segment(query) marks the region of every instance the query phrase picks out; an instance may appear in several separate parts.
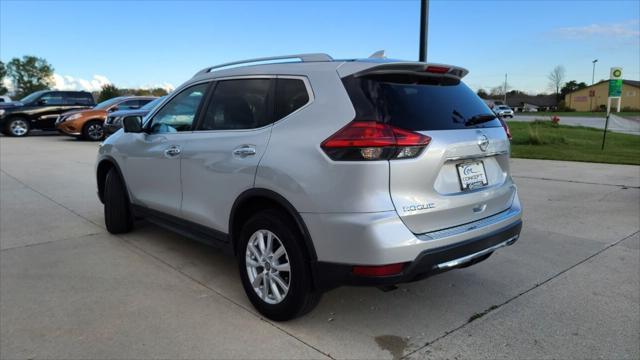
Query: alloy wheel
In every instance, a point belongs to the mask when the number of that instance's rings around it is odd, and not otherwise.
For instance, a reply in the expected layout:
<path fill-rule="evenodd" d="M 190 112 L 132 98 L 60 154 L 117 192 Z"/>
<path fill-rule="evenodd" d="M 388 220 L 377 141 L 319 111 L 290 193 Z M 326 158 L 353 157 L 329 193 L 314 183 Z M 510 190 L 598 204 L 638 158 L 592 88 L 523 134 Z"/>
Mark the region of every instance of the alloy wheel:
<path fill-rule="evenodd" d="M 94 124 L 90 124 L 88 128 L 87 129 L 87 133 L 90 138 L 94 140 L 99 140 L 103 138 L 104 132 L 102 125 L 95 123 Z"/>
<path fill-rule="evenodd" d="M 291 282 L 291 272 L 289 258 L 284 245 L 274 233 L 268 230 L 258 230 L 249 238 L 245 255 L 245 261 L 249 282 L 258 296 L 265 302 L 269 304 L 277 304 L 283 301 L 287 295 Z"/>
<path fill-rule="evenodd" d="M 13 136 L 21 136 L 25 135 L 28 131 L 28 124 L 23 120 L 19 119 L 11 122 L 10 126 L 10 130 Z"/>

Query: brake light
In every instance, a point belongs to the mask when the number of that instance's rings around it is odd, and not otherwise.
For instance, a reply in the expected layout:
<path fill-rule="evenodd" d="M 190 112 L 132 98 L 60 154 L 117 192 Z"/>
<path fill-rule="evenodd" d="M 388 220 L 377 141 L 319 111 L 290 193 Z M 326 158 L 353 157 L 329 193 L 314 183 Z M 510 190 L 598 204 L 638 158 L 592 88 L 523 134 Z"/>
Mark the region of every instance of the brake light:
<path fill-rule="evenodd" d="M 435 73 L 440 74 L 444 74 L 448 72 L 449 72 L 450 68 L 449 67 L 437 66 L 428 66 L 425 68 L 425 72 Z"/>
<path fill-rule="evenodd" d="M 422 134 L 402 129 L 386 124 L 374 121 L 353 121 L 322 142 L 321 147 L 331 159 L 345 161 L 352 160 L 383 160 L 417 157 L 429 143 L 431 138 Z"/>
<path fill-rule="evenodd" d="M 353 274 L 359 276 L 378 277 L 396 275 L 401 273 L 406 263 L 396 263 L 398 264 L 393 264 L 378 266 L 355 266 L 351 269 Z"/>
<path fill-rule="evenodd" d="M 505 130 L 507 136 L 509 140 L 512 140 L 512 135 L 510 131 L 510 129 L 506 121 L 502 119 L 500 119 L 500 121 L 504 130 Z"/>

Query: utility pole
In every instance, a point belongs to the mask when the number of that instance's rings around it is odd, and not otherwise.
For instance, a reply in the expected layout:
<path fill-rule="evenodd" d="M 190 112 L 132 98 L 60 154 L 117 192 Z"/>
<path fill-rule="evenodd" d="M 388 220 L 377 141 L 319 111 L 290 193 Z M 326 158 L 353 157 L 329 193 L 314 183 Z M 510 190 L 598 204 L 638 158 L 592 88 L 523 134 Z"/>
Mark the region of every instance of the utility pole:
<path fill-rule="evenodd" d="M 593 65 L 592 78 L 592 86 L 594 85 L 595 75 L 595 66 L 598 61 L 598 59 L 596 59 L 592 61 Z M 593 96 L 590 96 L 590 102 L 589 111 L 592 111 L 593 109 L 592 104 Z M 590 92 L 592 91 L 596 91 L 593 89 L 591 89 Z"/>
<path fill-rule="evenodd" d="M 427 54 L 428 32 L 428 22 L 429 4 L 429 0 L 421 0 L 420 25 L 420 31 L 419 62 L 427 62 Z"/>
<path fill-rule="evenodd" d="M 504 105 L 507 105 L 507 101 L 506 103 L 507 97 L 507 73 L 505 73 L 504 90 Z"/>

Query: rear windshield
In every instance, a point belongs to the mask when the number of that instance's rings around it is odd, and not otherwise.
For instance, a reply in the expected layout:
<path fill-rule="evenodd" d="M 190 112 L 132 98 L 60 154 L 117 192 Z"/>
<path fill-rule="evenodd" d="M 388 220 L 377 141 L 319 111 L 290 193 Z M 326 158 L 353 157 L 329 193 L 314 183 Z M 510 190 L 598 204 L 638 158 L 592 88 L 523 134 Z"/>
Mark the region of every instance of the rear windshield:
<path fill-rule="evenodd" d="M 342 79 L 356 111 L 356 120 L 374 120 L 412 131 L 464 129 L 484 127 L 501 127 L 500 123 L 489 108 L 474 92 L 458 79 L 447 77 L 421 76 L 403 74 L 358 76 L 351 76 Z"/>

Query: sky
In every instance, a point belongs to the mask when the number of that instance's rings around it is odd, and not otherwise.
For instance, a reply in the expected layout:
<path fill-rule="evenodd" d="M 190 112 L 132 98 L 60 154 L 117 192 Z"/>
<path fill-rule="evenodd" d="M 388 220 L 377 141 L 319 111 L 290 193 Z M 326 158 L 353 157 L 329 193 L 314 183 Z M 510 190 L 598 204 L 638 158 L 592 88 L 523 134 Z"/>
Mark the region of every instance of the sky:
<path fill-rule="evenodd" d="M 34 55 L 45 58 L 55 69 L 55 88 L 97 90 L 106 82 L 125 88 L 150 87 L 175 88 L 202 68 L 225 62 L 257 57 L 312 52 L 325 52 L 336 58 L 363 58 L 382 48 L 390 58 L 412 60 L 418 59 L 420 0 L 372 1 L 130 1 L 28 1 L 0 0 L 0 60 L 6 63 L 13 57 Z M 502 84 L 507 73 L 509 87 L 532 93 L 550 92 L 548 75 L 555 66 L 562 65 L 566 70 L 566 79 L 591 83 L 593 59 L 597 59 L 595 80 L 609 78 L 609 67 L 622 66 L 625 79 L 640 80 L 640 1 L 578 1 L 481 1 L 431 0 L 429 8 L 428 61 L 462 66 L 471 71 L 464 81 L 474 89 L 495 87 Z"/>

